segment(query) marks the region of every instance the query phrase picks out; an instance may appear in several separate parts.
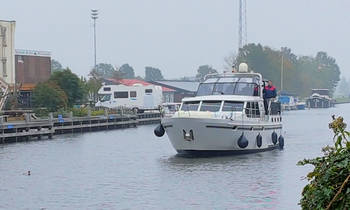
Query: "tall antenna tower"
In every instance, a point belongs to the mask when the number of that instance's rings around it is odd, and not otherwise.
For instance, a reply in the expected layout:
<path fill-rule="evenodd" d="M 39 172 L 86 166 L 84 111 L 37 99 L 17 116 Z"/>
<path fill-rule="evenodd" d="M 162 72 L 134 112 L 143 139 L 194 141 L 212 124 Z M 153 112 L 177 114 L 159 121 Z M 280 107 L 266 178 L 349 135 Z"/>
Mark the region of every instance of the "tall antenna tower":
<path fill-rule="evenodd" d="M 239 28 L 238 32 L 239 38 L 238 48 L 239 46 L 238 53 L 240 48 L 241 49 L 244 45 L 248 44 L 247 43 L 247 1 L 245 0 L 239 0 Z"/>

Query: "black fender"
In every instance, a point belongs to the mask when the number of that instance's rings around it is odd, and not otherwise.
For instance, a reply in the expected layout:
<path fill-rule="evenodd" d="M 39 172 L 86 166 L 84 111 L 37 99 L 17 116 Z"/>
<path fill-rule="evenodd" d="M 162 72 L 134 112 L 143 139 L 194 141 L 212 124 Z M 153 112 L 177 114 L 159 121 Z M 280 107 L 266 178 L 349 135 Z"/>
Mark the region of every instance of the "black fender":
<path fill-rule="evenodd" d="M 276 145 L 278 136 L 277 137 L 277 133 L 274 131 L 271 136 L 273 144 Z"/>
<path fill-rule="evenodd" d="M 154 134 L 158 137 L 162 137 L 164 135 L 165 131 L 164 126 L 163 128 L 162 124 L 159 124 L 154 130 Z"/>
<path fill-rule="evenodd" d="M 259 133 L 256 138 L 256 143 L 259 149 L 262 145 L 262 136 L 259 134 L 261 133 Z"/>
<path fill-rule="evenodd" d="M 279 144 L 279 148 L 282 149 L 284 148 L 284 137 L 281 135 L 278 139 Z"/>
<path fill-rule="evenodd" d="M 247 147 L 249 143 L 247 139 L 244 135 L 244 133 L 242 133 L 242 134 L 239 138 L 237 142 L 239 147 L 242 148 L 246 148 Z"/>

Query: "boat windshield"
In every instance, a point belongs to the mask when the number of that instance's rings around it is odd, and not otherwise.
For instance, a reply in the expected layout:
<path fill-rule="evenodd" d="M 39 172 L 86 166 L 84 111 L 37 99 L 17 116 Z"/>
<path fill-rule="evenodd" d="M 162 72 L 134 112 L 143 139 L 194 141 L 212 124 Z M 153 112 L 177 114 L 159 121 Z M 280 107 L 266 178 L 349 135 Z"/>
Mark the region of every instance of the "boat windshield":
<path fill-rule="evenodd" d="M 260 89 L 259 85 L 255 83 L 239 82 L 235 82 L 233 83 L 204 83 L 200 84 L 200 85 L 197 92 L 197 96 L 216 95 L 234 95 L 253 96 L 259 96 L 260 94 L 259 88 Z"/>
<path fill-rule="evenodd" d="M 199 85 L 196 96 L 215 95 L 233 95 L 256 96 L 260 96 L 259 78 L 254 76 L 255 77 L 230 77 L 214 78 L 210 78 L 208 79 L 204 82 Z"/>
<path fill-rule="evenodd" d="M 99 94 L 99 101 L 103 102 L 108 101 L 110 100 L 111 96 L 111 94 Z"/>

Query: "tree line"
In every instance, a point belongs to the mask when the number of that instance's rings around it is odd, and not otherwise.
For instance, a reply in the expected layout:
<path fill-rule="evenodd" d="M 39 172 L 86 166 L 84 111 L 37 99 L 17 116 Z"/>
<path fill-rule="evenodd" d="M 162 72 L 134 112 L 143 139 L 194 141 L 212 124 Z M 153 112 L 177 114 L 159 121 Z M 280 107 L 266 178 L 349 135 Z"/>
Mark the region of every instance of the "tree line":
<path fill-rule="evenodd" d="M 285 47 L 280 50 L 275 50 L 269 47 L 258 44 L 248 44 L 241 49 L 235 61 L 237 65 L 242 62 L 247 63 L 250 69 L 254 71 L 262 74 L 264 78 L 272 80 L 277 88 L 280 89 L 281 85 L 281 70 L 283 66 L 283 90 L 301 97 L 305 97 L 311 95 L 311 89 L 323 88 L 328 89 L 333 93 L 340 79 L 340 70 L 334 58 L 330 56 L 325 52 L 319 52 L 314 56 L 297 56 L 292 52 L 290 48 Z"/>
<path fill-rule="evenodd" d="M 314 56 L 297 56 L 289 48 L 285 47 L 280 50 L 276 50 L 260 44 L 249 44 L 240 49 L 238 56 L 231 56 L 225 59 L 226 63 L 226 70 L 231 70 L 231 66 L 237 68 L 238 64 L 244 62 L 248 64 L 250 70 L 261 73 L 265 79 L 270 79 L 279 90 L 281 86 L 281 70 L 282 66 L 284 70 L 283 81 L 283 90 L 301 97 L 305 97 L 311 95 L 311 89 L 318 88 L 328 88 L 332 94 L 340 79 L 340 70 L 335 59 L 330 56 L 325 52 L 319 52 Z M 134 69 L 131 65 L 127 64 L 117 67 L 107 63 L 99 63 L 95 68 L 91 70 L 88 79 L 84 78 L 80 78 L 68 68 L 63 68 L 61 64 L 56 60 L 52 60 L 51 72 L 52 72 L 51 78 L 46 82 L 38 84 L 33 92 L 33 107 L 44 107 L 51 111 L 70 108 L 77 104 L 83 104 L 89 102 L 96 102 L 98 98 L 97 93 L 105 79 L 138 79 L 148 81 L 164 80 L 165 79 L 160 69 L 149 66 L 145 67 L 145 77 L 136 76 Z M 210 65 L 202 65 L 198 67 L 196 75 L 191 76 L 191 73 L 179 79 L 186 81 L 204 81 L 206 74 L 217 73 L 219 72 Z M 341 88 L 345 94 L 349 94 L 348 89 L 348 84 L 345 80 L 340 83 Z"/>

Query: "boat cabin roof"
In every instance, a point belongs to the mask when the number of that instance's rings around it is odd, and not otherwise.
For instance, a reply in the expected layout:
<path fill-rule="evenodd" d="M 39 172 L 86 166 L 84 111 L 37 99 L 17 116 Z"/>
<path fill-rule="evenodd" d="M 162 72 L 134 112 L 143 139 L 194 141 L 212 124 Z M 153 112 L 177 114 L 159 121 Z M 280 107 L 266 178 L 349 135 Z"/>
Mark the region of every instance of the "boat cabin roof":
<path fill-rule="evenodd" d="M 234 95 L 209 95 L 207 96 L 201 96 L 184 98 L 183 97 L 182 102 L 199 101 L 232 101 L 249 102 L 255 102 L 264 100 L 262 98 L 258 98 L 254 96 L 250 96 Z"/>

